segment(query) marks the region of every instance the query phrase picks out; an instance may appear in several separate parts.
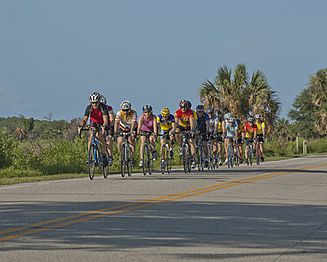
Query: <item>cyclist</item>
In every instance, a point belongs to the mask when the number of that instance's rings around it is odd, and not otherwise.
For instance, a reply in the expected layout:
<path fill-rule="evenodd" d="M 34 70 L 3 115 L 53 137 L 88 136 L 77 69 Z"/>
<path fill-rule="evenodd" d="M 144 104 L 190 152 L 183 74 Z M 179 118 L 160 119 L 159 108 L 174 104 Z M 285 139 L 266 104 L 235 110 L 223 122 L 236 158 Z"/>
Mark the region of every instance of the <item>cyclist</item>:
<path fill-rule="evenodd" d="M 195 112 L 191 109 L 191 104 L 189 101 L 185 100 L 181 100 L 179 103 L 179 109 L 175 112 L 176 132 L 176 139 L 180 147 L 181 147 L 181 137 L 180 133 L 186 131 L 191 131 L 191 136 L 194 136 L 195 126 L 195 122 L 197 118 L 197 116 Z M 195 149 L 194 139 L 191 137 L 189 140 L 192 158 L 192 168 L 195 168 L 196 162 L 195 158 L 196 154 Z"/>
<path fill-rule="evenodd" d="M 247 165 L 249 163 L 248 160 L 248 156 L 249 144 L 252 144 L 255 138 L 256 138 L 256 134 L 257 128 L 255 123 L 253 122 L 255 121 L 253 117 L 252 116 L 248 117 L 247 121 L 243 129 L 243 133 L 242 136 L 246 143 L 245 153 Z"/>
<path fill-rule="evenodd" d="M 218 133 L 217 135 L 218 129 L 218 121 L 219 121 L 218 117 L 214 114 L 214 110 L 211 108 L 210 108 L 206 110 L 207 115 L 208 113 L 209 121 L 209 139 L 211 139 L 212 143 L 212 151 L 214 159 L 214 164 L 217 164 L 218 159 L 217 157 L 218 147 L 217 143 L 217 139 Z"/>
<path fill-rule="evenodd" d="M 157 156 L 156 149 L 156 142 L 158 134 L 157 129 L 157 121 L 156 117 L 153 113 L 152 107 L 149 105 L 144 105 L 142 108 L 143 113 L 140 117 L 138 123 L 138 134 L 141 134 L 142 132 L 147 133 L 151 133 L 149 140 L 152 148 L 152 152 L 153 160 L 156 160 Z M 139 166 L 143 168 L 143 158 L 142 160 L 144 149 L 144 145 L 146 138 L 145 136 L 141 136 L 140 153 L 140 161 Z"/>
<path fill-rule="evenodd" d="M 106 106 L 100 102 L 102 96 L 98 92 L 94 92 L 89 95 L 89 100 L 90 104 L 86 107 L 84 115 L 82 119 L 78 128 L 79 135 L 81 131 L 86 124 L 90 117 L 90 126 L 93 128 L 99 128 L 101 131 L 101 135 L 97 134 L 101 147 L 103 165 L 106 166 L 108 165 L 108 161 L 106 155 L 106 146 L 104 135 L 105 137 L 105 132 L 109 125 L 108 111 Z M 88 146 L 88 150 L 90 149 L 92 132 L 89 132 Z"/>
<path fill-rule="evenodd" d="M 137 123 L 137 115 L 136 111 L 132 110 L 131 107 L 131 103 L 128 101 L 123 101 L 120 106 L 121 110 L 117 112 L 115 119 L 114 130 L 115 137 L 117 138 L 117 143 L 119 154 L 121 149 L 121 145 L 123 141 L 123 137 L 119 136 L 119 134 L 123 132 L 132 134 L 128 139 L 131 146 L 131 160 L 133 164 L 134 162 L 134 158 L 135 142 Z"/>
<path fill-rule="evenodd" d="M 242 115 L 239 119 L 237 116 L 236 121 L 238 125 L 237 134 L 237 145 L 239 149 L 240 164 L 241 163 L 243 162 L 243 140 L 242 135 L 244 127 L 246 120 L 247 119 L 243 116 Z"/>
<path fill-rule="evenodd" d="M 162 136 L 160 142 L 161 146 L 160 149 L 161 157 L 163 154 L 163 146 L 165 145 L 167 137 L 169 137 L 170 141 L 170 148 L 169 153 L 171 158 L 173 158 L 174 132 L 175 134 L 176 125 L 174 116 L 171 114 L 169 108 L 166 107 L 162 108 L 161 112 L 157 117 L 157 119 L 158 127 Z"/>
<path fill-rule="evenodd" d="M 198 105 L 196 108 L 197 119 L 196 122 L 196 129 L 198 132 L 197 136 L 198 135 L 196 140 L 198 140 L 198 136 L 201 136 L 203 142 L 204 154 L 205 157 L 204 160 L 205 167 L 209 166 L 208 165 L 208 146 L 207 146 L 209 127 L 209 118 L 208 114 L 204 112 L 204 106 L 202 105 Z M 196 142 L 196 146 L 198 143 L 199 142 Z"/>
<path fill-rule="evenodd" d="M 218 151 L 219 161 L 219 165 L 222 165 L 222 144 L 224 139 L 223 138 L 223 116 L 221 111 L 216 111 L 215 113 L 218 120 L 217 127 L 218 138 L 217 136 L 218 144 Z"/>
<path fill-rule="evenodd" d="M 257 114 L 255 115 L 257 130 L 257 142 L 260 143 L 261 159 L 262 162 L 264 162 L 264 146 L 265 130 L 265 122 L 264 122 L 261 114 Z"/>
<path fill-rule="evenodd" d="M 113 158 L 112 157 L 113 138 L 114 132 L 114 122 L 115 118 L 114 113 L 112 106 L 111 106 L 107 104 L 107 99 L 104 97 L 106 96 L 101 95 L 101 97 L 100 102 L 107 106 L 108 113 L 109 119 L 109 123 L 108 127 L 106 131 L 106 141 L 108 153 L 108 164 L 111 165 L 112 165 Z"/>
<path fill-rule="evenodd" d="M 228 159 L 228 147 L 230 143 L 233 143 L 233 139 L 237 137 L 237 133 L 238 127 L 237 123 L 234 119 L 231 113 L 227 113 L 224 117 L 225 118 L 223 127 L 223 131 L 225 147 L 225 153 L 226 159 L 225 163 L 227 163 Z"/>

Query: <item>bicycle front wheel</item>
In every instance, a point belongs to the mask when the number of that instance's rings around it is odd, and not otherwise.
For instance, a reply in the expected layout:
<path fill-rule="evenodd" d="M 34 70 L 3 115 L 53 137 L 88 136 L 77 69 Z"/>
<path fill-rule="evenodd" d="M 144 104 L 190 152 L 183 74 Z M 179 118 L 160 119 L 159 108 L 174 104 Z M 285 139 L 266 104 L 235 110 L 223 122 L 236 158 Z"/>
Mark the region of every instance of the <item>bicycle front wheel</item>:
<path fill-rule="evenodd" d="M 88 153 L 88 169 L 89 177 L 92 181 L 94 179 L 95 171 L 96 160 L 95 159 L 96 150 L 94 146 L 92 144 Z"/>
<path fill-rule="evenodd" d="M 233 147 L 230 143 L 228 146 L 228 168 L 234 167 L 233 166 L 233 153 L 234 155 L 233 148 Z"/>

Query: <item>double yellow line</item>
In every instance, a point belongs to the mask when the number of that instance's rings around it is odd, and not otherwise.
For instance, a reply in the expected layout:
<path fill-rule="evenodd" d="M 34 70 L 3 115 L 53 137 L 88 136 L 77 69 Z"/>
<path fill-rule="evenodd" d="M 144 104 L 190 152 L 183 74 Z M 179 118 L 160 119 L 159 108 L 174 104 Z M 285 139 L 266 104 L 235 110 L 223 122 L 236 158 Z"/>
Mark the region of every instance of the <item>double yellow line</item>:
<path fill-rule="evenodd" d="M 116 207 L 107 208 L 96 210 L 88 211 L 78 214 L 49 220 L 20 227 L 12 228 L 6 230 L 0 231 L 0 242 L 16 239 L 21 237 L 54 230 L 60 228 L 75 224 L 97 219 L 102 217 L 115 215 L 129 212 L 154 205 L 184 199 L 189 197 L 201 195 L 222 189 L 233 187 L 241 184 L 252 183 L 257 181 L 264 180 L 289 173 L 281 171 L 282 172 L 269 173 L 258 175 L 248 177 L 227 182 L 217 183 L 212 185 L 168 195 L 153 198 L 116 206 Z M 317 166 L 307 166 L 301 169 L 304 170 L 314 169 L 327 165 L 321 165 Z"/>

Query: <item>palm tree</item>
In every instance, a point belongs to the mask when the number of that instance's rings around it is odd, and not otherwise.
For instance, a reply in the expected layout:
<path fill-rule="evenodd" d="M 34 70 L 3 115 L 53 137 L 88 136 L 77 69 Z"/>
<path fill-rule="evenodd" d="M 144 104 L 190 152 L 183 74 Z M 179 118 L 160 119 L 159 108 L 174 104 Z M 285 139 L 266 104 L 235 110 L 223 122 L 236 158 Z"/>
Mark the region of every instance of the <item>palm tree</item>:
<path fill-rule="evenodd" d="M 308 89 L 310 90 L 312 102 L 313 104 L 316 108 L 315 117 L 315 126 L 319 134 L 323 135 L 327 135 L 327 67 L 326 69 L 322 69 L 320 70 L 315 74 L 310 77 L 310 80 L 308 85 Z"/>
<path fill-rule="evenodd" d="M 219 67 L 217 73 L 214 84 L 208 80 L 202 84 L 199 94 L 201 102 L 207 107 L 213 107 L 224 112 L 228 111 L 238 116 L 259 113 L 264 114 L 265 118 L 266 118 L 268 130 L 271 130 L 273 125 L 277 118 L 278 113 L 280 109 L 280 103 L 277 101 L 275 93 L 271 88 L 264 74 L 258 70 L 253 73 L 250 80 L 246 68 L 245 64 L 238 64 L 233 72 L 226 66 Z"/>

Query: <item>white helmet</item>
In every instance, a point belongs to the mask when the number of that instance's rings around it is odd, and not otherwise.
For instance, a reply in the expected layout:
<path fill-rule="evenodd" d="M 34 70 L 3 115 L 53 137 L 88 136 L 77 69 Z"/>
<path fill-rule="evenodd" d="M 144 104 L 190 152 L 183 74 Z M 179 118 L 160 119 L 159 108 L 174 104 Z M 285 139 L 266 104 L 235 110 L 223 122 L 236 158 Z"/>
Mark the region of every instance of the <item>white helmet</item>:
<path fill-rule="evenodd" d="M 107 100 L 106 100 L 105 96 L 101 95 L 101 97 L 100 102 L 106 105 L 107 104 Z"/>
<path fill-rule="evenodd" d="M 127 111 L 131 109 L 131 103 L 128 101 L 123 101 L 120 106 L 123 111 Z"/>
<path fill-rule="evenodd" d="M 94 93 L 90 94 L 89 99 L 90 103 L 95 103 L 100 102 L 101 98 L 101 97 L 100 93 L 96 92 L 92 92 Z"/>
<path fill-rule="evenodd" d="M 262 115 L 260 114 L 256 114 L 255 117 L 257 119 L 261 119 Z"/>

